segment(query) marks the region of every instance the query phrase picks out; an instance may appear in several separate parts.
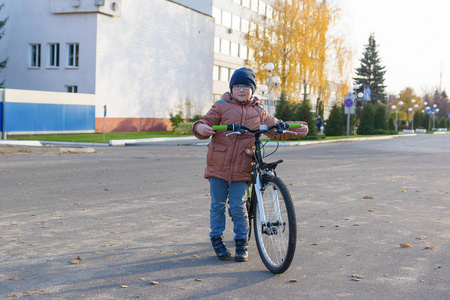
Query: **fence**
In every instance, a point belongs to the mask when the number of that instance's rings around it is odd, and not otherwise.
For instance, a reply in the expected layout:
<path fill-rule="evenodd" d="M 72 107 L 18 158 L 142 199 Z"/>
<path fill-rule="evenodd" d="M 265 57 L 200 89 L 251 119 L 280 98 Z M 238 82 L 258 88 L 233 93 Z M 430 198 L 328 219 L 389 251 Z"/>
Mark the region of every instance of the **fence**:
<path fill-rule="evenodd" d="M 88 133 L 95 132 L 95 95 L 91 94 L 86 94 L 55 92 L 10 89 L 0 89 L 0 99 L 3 103 L 0 107 L 0 127 L 3 139 L 8 135 L 29 134 L 39 134 L 80 133 Z"/>

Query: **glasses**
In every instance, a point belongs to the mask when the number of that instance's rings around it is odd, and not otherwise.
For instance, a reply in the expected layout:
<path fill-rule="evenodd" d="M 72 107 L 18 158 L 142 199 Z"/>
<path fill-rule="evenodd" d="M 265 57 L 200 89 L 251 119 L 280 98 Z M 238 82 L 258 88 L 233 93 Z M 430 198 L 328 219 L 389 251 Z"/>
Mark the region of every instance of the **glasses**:
<path fill-rule="evenodd" d="M 251 87 L 246 85 L 234 85 L 232 88 L 235 90 L 239 90 L 243 89 L 241 90 L 247 91 L 251 89 Z"/>

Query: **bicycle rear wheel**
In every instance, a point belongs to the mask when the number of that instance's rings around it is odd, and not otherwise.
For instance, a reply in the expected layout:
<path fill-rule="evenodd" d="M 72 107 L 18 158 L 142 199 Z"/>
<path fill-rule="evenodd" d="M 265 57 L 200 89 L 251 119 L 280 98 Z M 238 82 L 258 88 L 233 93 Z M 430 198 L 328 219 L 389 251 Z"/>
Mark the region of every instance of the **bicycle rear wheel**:
<path fill-rule="evenodd" d="M 292 200 L 289 192 L 286 186 L 278 177 L 272 176 L 264 176 L 262 180 L 263 187 L 260 198 L 264 208 L 264 213 L 265 225 L 262 221 L 261 212 L 258 206 L 254 208 L 254 224 L 255 238 L 259 254 L 264 264 L 270 272 L 277 274 L 285 272 L 289 267 L 292 262 L 295 253 L 297 233 L 295 212 Z"/>

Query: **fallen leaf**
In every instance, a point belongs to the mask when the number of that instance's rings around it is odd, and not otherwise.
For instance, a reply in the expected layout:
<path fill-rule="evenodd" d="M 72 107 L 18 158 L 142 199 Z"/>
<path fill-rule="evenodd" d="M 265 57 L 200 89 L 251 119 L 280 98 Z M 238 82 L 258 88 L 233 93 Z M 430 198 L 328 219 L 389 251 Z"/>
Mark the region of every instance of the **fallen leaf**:
<path fill-rule="evenodd" d="M 375 212 L 375 210 L 369 209 L 371 210 L 367 210 L 370 212 Z"/>
<path fill-rule="evenodd" d="M 198 255 L 192 255 L 192 257 L 197 258 L 201 257 Z"/>
<path fill-rule="evenodd" d="M 374 197 L 370 196 L 364 196 L 363 199 L 374 199 Z"/>
<path fill-rule="evenodd" d="M 361 281 L 359 280 L 364 279 L 364 275 L 357 274 L 353 274 L 351 277 L 352 280 L 357 281 Z"/>
<path fill-rule="evenodd" d="M 121 288 L 128 288 L 128 286 L 126 285 L 121 285 Z"/>
<path fill-rule="evenodd" d="M 81 262 L 78 260 L 71 260 L 70 263 L 73 264 L 78 264 Z"/>
<path fill-rule="evenodd" d="M 201 279 L 197 278 L 196 277 L 195 281 L 199 282 L 203 281 Z"/>
<path fill-rule="evenodd" d="M 111 191 L 111 189 L 105 188 L 105 191 Z"/>
<path fill-rule="evenodd" d="M 401 243 L 400 246 L 402 248 L 406 248 L 413 247 L 411 244 L 404 242 L 406 243 Z"/>
<path fill-rule="evenodd" d="M 159 282 L 155 281 L 150 281 L 150 284 L 153 285 L 159 285 Z"/>
<path fill-rule="evenodd" d="M 14 293 L 11 293 L 6 296 L 9 298 L 17 298 L 20 296 Z"/>
<path fill-rule="evenodd" d="M 290 279 L 289 282 L 298 282 L 298 280 L 296 279 Z"/>
<path fill-rule="evenodd" d="M 402 190 L 402 192 L 407 192 L 404 190 Z"/>
<path fill-rule="evenodd" d="M 147 280 L 144 278 L 139 278 L 139 280 L 143 281 Z"/>
<path fill-rule="evenodd" d="M 83 259 L 79 256 L 78 255 L 76 259 L 80 261 Z"/>

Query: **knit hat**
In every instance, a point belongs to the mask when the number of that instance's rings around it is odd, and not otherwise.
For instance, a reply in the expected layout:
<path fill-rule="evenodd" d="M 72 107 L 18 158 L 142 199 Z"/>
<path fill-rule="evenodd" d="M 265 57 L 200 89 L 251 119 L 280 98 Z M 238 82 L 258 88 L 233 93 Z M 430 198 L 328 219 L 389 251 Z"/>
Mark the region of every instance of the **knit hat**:
<path fill-rule="evenodd" d="M 243 67 L 235 71 L 232 76 L 229 85 L 230 91 L 232 91 L 232 87 L 235 85 L 239 85 L 239 84 L 251 86 L 252 90 L 252 95 L 255 93 L 256 89 L 256 76 L 253 70 L 248 68 Z"/>

